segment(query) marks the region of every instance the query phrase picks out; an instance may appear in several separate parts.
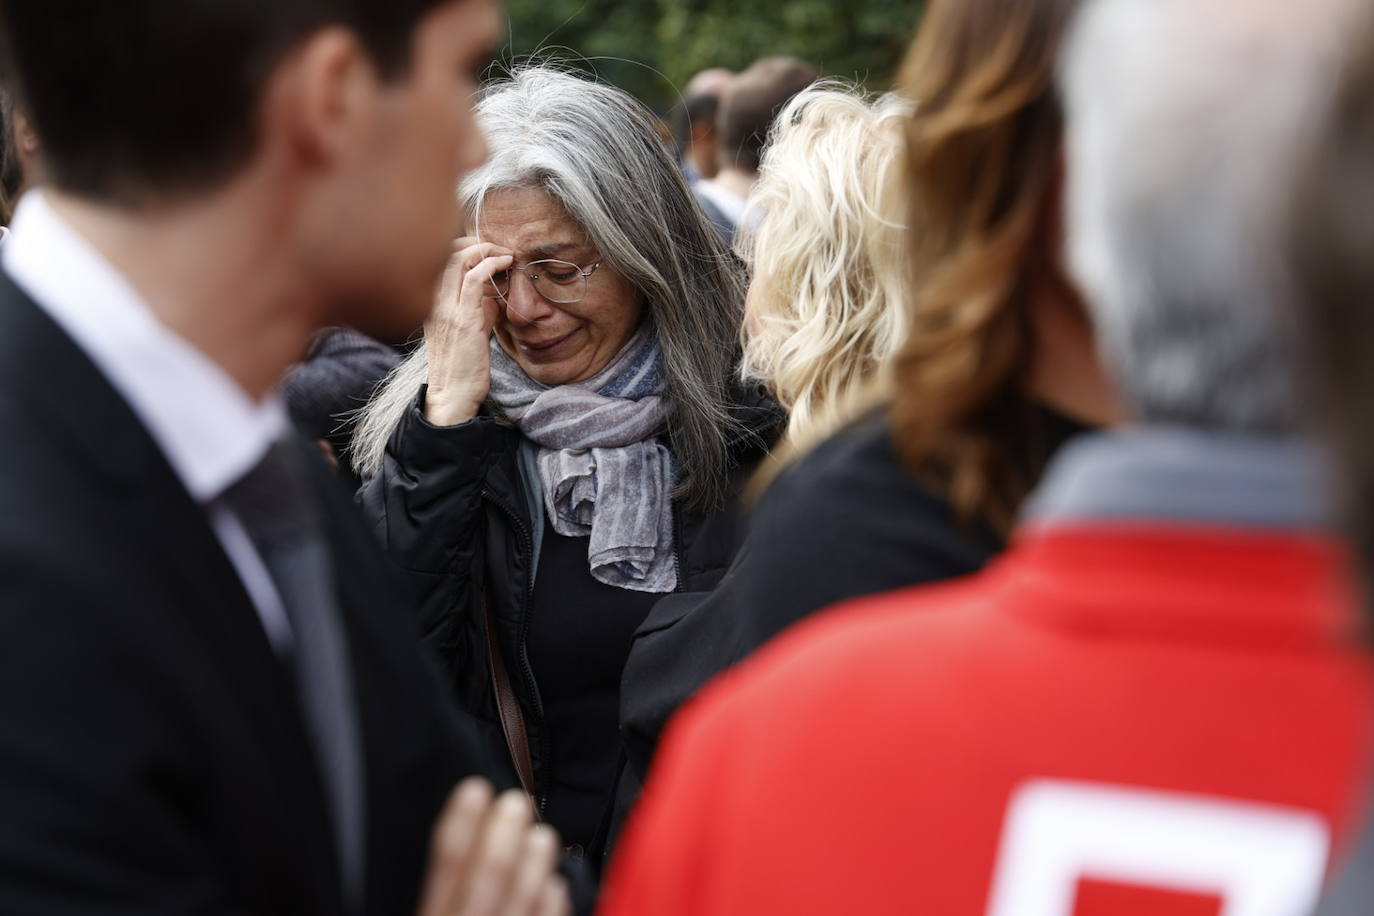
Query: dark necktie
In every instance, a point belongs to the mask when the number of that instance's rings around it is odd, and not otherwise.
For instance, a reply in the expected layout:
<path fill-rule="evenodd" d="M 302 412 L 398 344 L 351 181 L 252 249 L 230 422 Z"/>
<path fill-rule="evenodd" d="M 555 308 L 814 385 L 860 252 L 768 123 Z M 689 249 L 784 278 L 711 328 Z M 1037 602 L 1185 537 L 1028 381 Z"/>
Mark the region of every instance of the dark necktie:
<path fill-rule="evenodd" d="M 283 441 L 274 444 L 257 466 L 225 492 L 223 500 L 241 522 L 261 556 L 279 594 L 291 626 L 293 639 L 289 659 L 312 746 L 326 786 L 343 883 L 344 899 L 355 913 L 360 908 L 365 862 L 365 791 L 361 742 L 346 634 L 337 603 L 330 557 L 316 507 L 305 497 L 304 456 Z"/>

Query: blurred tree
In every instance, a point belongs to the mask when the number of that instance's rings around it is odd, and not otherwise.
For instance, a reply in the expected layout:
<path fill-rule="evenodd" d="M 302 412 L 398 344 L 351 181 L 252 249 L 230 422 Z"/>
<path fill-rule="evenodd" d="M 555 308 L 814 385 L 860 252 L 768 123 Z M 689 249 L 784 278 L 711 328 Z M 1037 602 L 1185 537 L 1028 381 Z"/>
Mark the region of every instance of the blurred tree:
<path fill-rule="evenodd" d="M 598 73 L 601 78 L 627 89 L 659 111 L 667 111 L 676 100 L 677 92 L 695 72 L 717 65 L 739 70 L 760 57 L 778 54 L 794 55 L 812 62 L 826 74 L 858 81 L 874 89 L 887 89 L 912 35 L 922 7 L 922 0 L 505 0 L 511 31 L 502 57 L 508 62 L 538 53 Z"/>

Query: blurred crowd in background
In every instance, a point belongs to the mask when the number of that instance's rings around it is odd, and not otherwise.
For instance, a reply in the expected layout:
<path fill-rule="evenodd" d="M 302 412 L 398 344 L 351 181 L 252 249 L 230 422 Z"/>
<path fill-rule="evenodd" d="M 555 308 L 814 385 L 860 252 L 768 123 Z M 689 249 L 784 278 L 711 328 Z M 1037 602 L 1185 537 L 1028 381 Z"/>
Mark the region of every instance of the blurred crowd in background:
<path fill-rule="evenodd" d="M 897 914 L 1017 916 L 1353 916 L 1374 913 L 1374 421 L 1374 15 L 1352 0 L 982 0 L 828 3 L 314 0 L 247 2 L 0 0 L 4 60 L 0 170 L 0 429 L 0 912 L 32 914 Z"/>

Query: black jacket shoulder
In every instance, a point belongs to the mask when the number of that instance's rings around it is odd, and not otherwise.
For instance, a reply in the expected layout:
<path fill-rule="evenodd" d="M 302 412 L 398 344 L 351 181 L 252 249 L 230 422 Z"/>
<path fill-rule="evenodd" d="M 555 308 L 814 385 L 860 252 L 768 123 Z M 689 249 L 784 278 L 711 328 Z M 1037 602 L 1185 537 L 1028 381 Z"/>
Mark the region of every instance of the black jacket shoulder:
<path fill-rule="evenodd" d="M 779 475 L 761 497 L 750 520 L 749 531 L 730 568 L 714 591 L 667 596 L 658 603 L 637 633 L 622 682 L 622 729 L 631 763 L 642 778 L 667 718 L 709 679 L 741 659 L 786 628 L 810 614 L 848 598 L 964 575 L 978 570 L 1003 544 L 991 529 L 960 524 L 944 496 L 906 471 L 898 460 L 885 416 L 874 412 L 817 447 Z"/>

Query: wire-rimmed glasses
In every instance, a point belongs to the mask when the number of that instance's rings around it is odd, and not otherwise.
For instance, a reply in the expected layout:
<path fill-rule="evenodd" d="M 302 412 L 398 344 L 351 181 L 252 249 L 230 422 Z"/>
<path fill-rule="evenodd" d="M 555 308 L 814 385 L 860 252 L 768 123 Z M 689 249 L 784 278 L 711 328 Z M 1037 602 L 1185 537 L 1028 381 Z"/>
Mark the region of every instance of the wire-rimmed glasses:
<path fill-rule="evenodd" d="M 555 259 L 546 259 L 531 262 L 523 266 L 516 266 L 492 275 L 491 284 L 496 296 L 504 300 L 509 294 L 512 270 L 524 273 L 536 292 L 551 302 L 567 304 L 580 301 L 586 297 L 589 278 L 604 263 L 599 260 L 585 269 L 573 263 Z"/>

